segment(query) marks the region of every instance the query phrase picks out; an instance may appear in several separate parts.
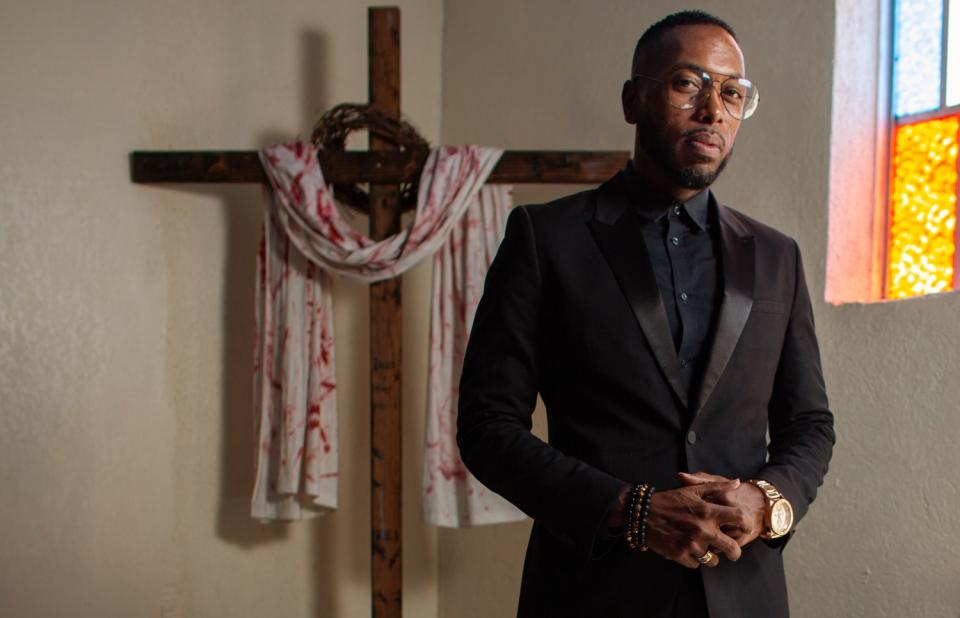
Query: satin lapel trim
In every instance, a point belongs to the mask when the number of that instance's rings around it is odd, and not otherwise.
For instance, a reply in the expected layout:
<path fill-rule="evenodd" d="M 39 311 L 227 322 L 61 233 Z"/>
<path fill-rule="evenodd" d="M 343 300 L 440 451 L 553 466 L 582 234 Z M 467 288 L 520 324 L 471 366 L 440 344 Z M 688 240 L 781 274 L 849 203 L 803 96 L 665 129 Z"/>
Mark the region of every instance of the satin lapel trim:
<path fill-rule="evenodd" d="M 702 410 L 719 381 L 738 343 L 752 308 L 754 293 L 755 251 L 754 240 L 724 206 L 718 205 L 718 209 L 721 232 L 721 246 L 724 292 L 713 343 L 697 401 L 696 415 Z"/>
<path fill-rule="evenodd" d="M 643 240 L 642 230 L 636 217 L 630 215 L 627 202 L 617 177 L 598 189 L 597 217 L 587 224 L 616 278 L 637 321 L 643 332 L 664 375 L 684 407 L 688 406 L 686 393 L 682 383 L 679 359 L 674 346 L 663 302 Z"/>

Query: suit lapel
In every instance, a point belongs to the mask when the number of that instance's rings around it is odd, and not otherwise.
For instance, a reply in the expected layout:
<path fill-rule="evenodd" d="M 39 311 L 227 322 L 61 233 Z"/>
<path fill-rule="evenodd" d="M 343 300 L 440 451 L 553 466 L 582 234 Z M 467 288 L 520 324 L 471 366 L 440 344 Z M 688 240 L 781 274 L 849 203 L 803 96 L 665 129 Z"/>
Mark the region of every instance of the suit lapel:
<path fill-rule="evenodd" d="M 662 298 L 656 282 L 655 275 L 644 245 L 641 228 L 637 217 L 630 215 L 632 211 L 622 183 L 622 174 L 618 175 L 598 188 L 596 217 L 587 224 L 614 274 L 638 323 L 642 330 L 664 375 L 682 404 L 687 407 L 687 394 L 682 383 L 679 361 L 672 338 Z"/>
<path fill-rule="evenodd" d="M 726 206 L 718 205 L 718 217 L 721 235 L 721 252 L 724 292 L 708 363 L 704 373 L 695 415 L 701 411 L 720 379 L 739 340 L 752 308 L 754 292 L 755 247 L 753 238 Z"/>

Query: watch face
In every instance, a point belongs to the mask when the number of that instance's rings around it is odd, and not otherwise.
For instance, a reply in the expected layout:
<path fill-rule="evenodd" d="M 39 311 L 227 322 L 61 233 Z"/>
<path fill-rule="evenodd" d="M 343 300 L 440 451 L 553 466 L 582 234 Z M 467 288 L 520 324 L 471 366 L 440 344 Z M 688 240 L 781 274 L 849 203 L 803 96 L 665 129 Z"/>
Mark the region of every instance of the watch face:
<path fill-rule="evenodd" d="M 775 535 L 781 535 L 786 533 L 792 525 L 793 519 L 793 515 L 792 508 L 789 502 L 785 500 L 779 500 L 773 506 L 771 514 L 771 527 Z"/>

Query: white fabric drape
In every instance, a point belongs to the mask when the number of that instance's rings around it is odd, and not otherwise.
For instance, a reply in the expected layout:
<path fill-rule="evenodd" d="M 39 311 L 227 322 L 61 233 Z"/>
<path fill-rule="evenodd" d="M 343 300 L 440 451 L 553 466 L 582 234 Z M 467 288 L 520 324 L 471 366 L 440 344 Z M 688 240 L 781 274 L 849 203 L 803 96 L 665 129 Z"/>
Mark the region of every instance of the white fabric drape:
<path fill-rule="evenodd" d="M 427 452 L 424 492 L 426 518 L 441 525 L 505 521 L 503 514 L 491 519 L 489 513 L 513 512 L 514 520 L 523 516 L 464 471 L 454 440 L 457 384 L 463 348 L 485 271 L 499 242 L 510 201 L 510 187 L 482 186 L 503 151 L 475 146 L 445 147 L 431 151 L 421 176 L 416 211 L 408 228 L 378 243 L 355 231 L 340 215 L 321 172 L 313 145 L 300 143 L 266 148 L 259 154 L 273 189 L 257 260 L 255 374 L 256 476 L 251 508 L 252 516 L 260 520 L 308 518 L 337 507 L 338 452 L 331 287 L 330 272 L 369 283 L 397 276 L 446 243 L 447 247 L 435 257 L 434 304 L 432 309 Z M 427 482 L 439 474 L 445 482 Z"/>
<path fill-rule="evenodd" d="M 488 268 L 499 246 L 511 204 L 511 194 L 504 191 L 482 192 L 478 203 L 469 208 L 453 229 L 446 243 L 434 256 L 430 335 L 428 408 L 424 463 L 423 496 L 425 518 L 428 523 L 440 526 L 457 527 L 517 521 L 526 517 L 521 511 L 477 481 L 465 468 L 456 445 L 456 424 L 458 387 L 466 345 Z"/>

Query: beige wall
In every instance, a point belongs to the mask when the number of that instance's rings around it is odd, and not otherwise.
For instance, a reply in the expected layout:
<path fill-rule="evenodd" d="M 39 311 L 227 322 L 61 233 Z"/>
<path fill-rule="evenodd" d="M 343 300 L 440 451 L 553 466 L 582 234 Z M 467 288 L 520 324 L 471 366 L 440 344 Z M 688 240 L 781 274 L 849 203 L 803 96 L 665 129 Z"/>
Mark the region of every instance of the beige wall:
<path fill-rule="evenodd" d="M 341 512 L 309 523 L 262 526 L 247 518 L 251 476 L 250 360 L 253 254 L 260 218 L 260 191 L 255 187 L 139 186 L 129 183 L 125 154 L 134 148 L 249 148 L 306 134 L 319 112 L 335 103 L 366 98 L 366 6 L 349 0 L 50 2 L 6 3 L 0 11 L 0 410 L 0 616 L 363 616 L 369 614 L 366 291 L 349 283 L 336 286 L 342 456 Z M 840 442 L 827 483 L 786 554 L 795 616 L 946 616 L 960 610 L 960 561 L 953 532 L 960 524 L 960 491 L 953 471 L 960 347 L 957 294 L 894 304 L 829 306 L 823 302 L 829 173 L 834 4 L 714 0 L 701 5 L 729 19 L 740 33 L 750 73 L 763 88 L 762 108 L 741 132 L 735 160 L 716 189 L 721 198 L 797 237 L 805 256 Z M 650 21 L 678 7 L 669 1 L 408 0 L 403 10 L 403 107 L 430 141 L 477 142 L 516 148 L 629 148 L 632 136 L 620 117 L 618 95 L 634 40 Z M 429 274 L 422 266 L 405 278 L 405 486 L 405 604 L 409 616 L 489 617 L 513 614 L 528 524 L 436 532 L 420 524 L 419 486 Z M 571 187 L 520 188 L 519 201 L 545 199 Z"/>
<path fill-rule="evenodd" d="M 804 617 L 889 616 L 954 616 L 960 611 L 960 590 L 955 584 L 960 562 L 954 531 L 960 526 L 960 497 L 955 466 L 960 427 L 956 417 L 960 388 L 956 375 L 960 362 L 960 299 L 957 294 L 898 303 L 834 306 L 823 303 L 828 209 L 834 10 L 833 2 L 762 2 L 755 0 L 703 0 L 698 6 L 730 20 L 742 41 L 748 72 L 761 87 L 761 108 L 740 132 L 735 158 L 715 189 L 722 200 L 796 237 L 803 251 L 816 315 L 829 394 L 837 419 L 838 443 L 830 473 L 818 499 L 785 554 L 794 616 Z M 636 37 L 654 20 L 681 7 L 669 1 L 485 0 L 446 0 L 443 135 L 446 142 L 474 141 L 516 148 L 630 148 L 633 138 L 620 113 L 619 94 Z M 440 615 L 462 617 L 504 616 L 514 612 L 528 523 L 440 535 Z M 541 200 L 569 189 L 553 187 L 517 190 L 518 200 Z M 870 114 L 871 99 L 845 107 L 852 114 Z M 868 2 L 845 3 L 849 15 L 854 4 L 872 12 Z M 858 80 L 875 81 L 867 71 Z"/>
<path fill-rule="evenodd" d="M 257 186 L 142 186 L 129 183 L 126 154 L 133 149 L 250 148 L 307 134 L 322 110 L 339 101 L 366 101 L 366 3 L 349 0 L 53 1 L 4 2 L 0 10 L 0 365 L 0 613 L 5 617 L 369 616 L 367 292 L 362 286 L 337 285 L 336 304 L 343 478 L 340 513 L 307 523 L 261 525 L 248 518 L 252 473 L 251 360 L 254 254 L 259 232 L 261 196 Z M 439 137 L 442 11 L 441 0 L 402 0 L 403 107 L 431 142 Z M 405 484 L 419 485 L 429 272 L 421 267 L 405 279 Z M 405 504 L 405 602 L 411 616 L 437 615 L 436 532 L 421 525 L 419 503 Z"/>

